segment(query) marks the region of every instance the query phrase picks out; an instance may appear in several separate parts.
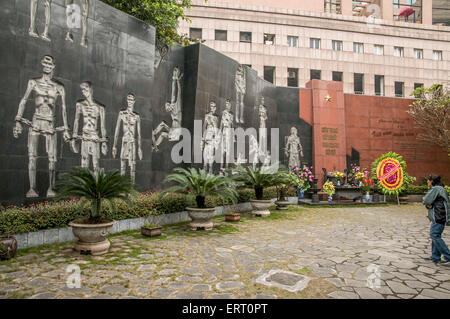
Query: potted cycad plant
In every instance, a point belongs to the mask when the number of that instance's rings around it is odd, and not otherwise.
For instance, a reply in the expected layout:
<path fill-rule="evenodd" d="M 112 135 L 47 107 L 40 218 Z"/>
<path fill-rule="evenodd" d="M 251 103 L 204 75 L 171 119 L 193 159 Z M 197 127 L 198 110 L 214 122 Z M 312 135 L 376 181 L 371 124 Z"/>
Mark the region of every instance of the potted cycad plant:
<path fill-rule="evenodd" d="M 103 204 L 107 204 L 113 211 L 116 207 L 115 202 L 118 200 L 128 201 L 128 195 L 135 192 L 133 184 L 129 176 L 123 176 L 117 171 L 105 173 L 102 169 L 96 174 L 85 168 L 74 168 L 69 173 L 63 174 L 62 179 L 57 186 L 57 190 L 58 198 L 79 197 L 82 205 L 82 207 L 89 206 L 89 217 L 73 221 L 69 224 L 72 228 L 73 233 L 78 239 L 74 249 L 83 254 L 101 255 L 109 251 L 110 243 L 107 237 L 116 221 L 102 217 L 102 208 Z"/>
<path fill-rule="evenodd" d="M 199 229 L 210 230 L 214 227 L 211 219 L 214 215 L 215 207 L 207 207 L 206 202 L 207 197 L 213 196 L 217 196 L 224 201 L 230 201 L 236 203 L 238 195 L 233 181 L 227 177 L 222 175 L 214 175 L 209 173 L 204 170 L 198 170 L 194 168 L 187 169 L 181 168 L 175 168 L 174 173 L 170 174 L 165 178 L 165 182 L 171 182 L 175 184 L 164 191 L 164 193 L 175 192 L 180 192 L 189 194 L 195 197 L 196 207 L 185 207 L 191 219 L 190 227 L 193 231 Z"/>
<path fill-rule="evenodd" d="M 275 184 L 275 174 L 271 174 L 262 168 L 257 168 L 249 167 L 245 168 L 241 166 L 235 167 L 235 172 L 234 179 L 244 187 L 249 187 L 254 189 L 256 199 L 250 199 L 251 204 L 253 209 L 252 214 L 256 216 L 269 216 L 271 212 L 267 209 L 272 205 L 272 200 L 264 200 L 263 191 L 264 193 L 264 188 L 272 186 Z"/>
<path fill-rule="evenodd" d="M 291 182 L 290 175 L 286 170 L 282 169 L 281 168 L 277 174 L 276 173 L 275 180 L 274 180 L 277 190 L 277 200 L 275 203 L 277 207 L 277 210 L 287 210 L 290 203 L 286 198 L 286 195 L 288 190 L 291 185 Z"/>

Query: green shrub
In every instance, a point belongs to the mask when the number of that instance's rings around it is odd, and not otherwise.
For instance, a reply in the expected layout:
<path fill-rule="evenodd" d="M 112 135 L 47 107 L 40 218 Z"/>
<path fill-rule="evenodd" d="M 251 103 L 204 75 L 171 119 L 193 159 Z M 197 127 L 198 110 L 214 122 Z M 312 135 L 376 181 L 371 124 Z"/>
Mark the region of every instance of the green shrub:
<path fill-rule="evenodd" d="M 426 193 L 428 190 L 428 186 L 418 186 L 409 184 L 406 188 L 401 194 L 417 195 L 421 195 Z"/>
<path fill-rule="evenodd" d="M 83 207 L 77 199 L 70 200 L 50 201 L 20 207 L 16 206 L 11 206 L 4 208 L 0 211 L 0 234 L 5 233 L 17 234 L 47 229 L 66 227 L 73 220 L 89 216 L 89 207 Z M 192 207 L 196 205 L 195 200 L 193 196 L 174 193 L 165 194 L 148 192 L 132 196 L 129 203 L 123 202 L 118 202 L 114 211 L 108 206 L 104 206 L 102 210 L 102 217 L 118 220 L 134 218 L 145 217 L 153 215 L 167 214 L 184 211 L 186 207 Z M 255 198 L 255 193 L 253 189 L 238 189 L 238 202 L 243 203 Z M 208 207 L 227 205 L 232 204 L 231 200 L 223 200 L 217 196 L 209 196 L 206 203 Z M 268 187 L 264 189 L 264 198 L 268 199 L 277 198 L 277 193 L 276 187 Z M 289 188 L 287 196 L 297 196 L 295 188 Z"/>

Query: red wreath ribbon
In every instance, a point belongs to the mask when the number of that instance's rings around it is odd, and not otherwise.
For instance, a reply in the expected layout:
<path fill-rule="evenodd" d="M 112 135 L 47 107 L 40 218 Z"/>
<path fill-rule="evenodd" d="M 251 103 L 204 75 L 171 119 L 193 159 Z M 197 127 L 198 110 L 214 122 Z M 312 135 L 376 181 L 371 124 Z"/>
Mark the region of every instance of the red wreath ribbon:
<path fill-rule="evenodd" d="M 386 158 L 381 161 L 378 165 L 377 170 L 377 176 L 382 186 L 391 191 L 397 190 L 402 187 L 403 181 L 403 169 L 400 163 L 397 159 L 393 158 Z"/>

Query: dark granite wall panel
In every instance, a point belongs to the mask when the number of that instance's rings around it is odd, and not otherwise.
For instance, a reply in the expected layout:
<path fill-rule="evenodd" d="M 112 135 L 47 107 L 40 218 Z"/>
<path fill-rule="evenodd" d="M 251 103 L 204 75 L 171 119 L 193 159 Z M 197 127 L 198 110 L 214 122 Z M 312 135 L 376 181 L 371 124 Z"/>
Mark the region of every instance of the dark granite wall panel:
<path fill-rule="evenodd" d="M 119 112 L 127 106 L 126 98 L 129 91 L 136 95 L 135 112 L 140 114 L 141 124 L 143 160 L 136 159 L 136 183 L 140 191 L 161 189 L 164 177 L 176 166 L 186 166 L 190 164 L 175 164 L 171 158 L 172 147 L 178 142 L 164 140 L 157 152 L 152 149 L 152 132 L 163 120 L 170 126 L 172 121 L 171 114 L 165 110 L 165 104 L 171 101 L 172 75 L 174 68 L 178 67 L 184 75 L 181 81 L 182 99 L 182 126 L 192 133 L 194 129 L 194 120 L 204 120 L 210 100 L 217 102 L 217 114 L 220 118 L 227 99 L 231 99 L 234 113 L 236 100 L 235 76 L 238 66 L 237 62 L 201 44 L 186 47 L 174 46 L 155 70 L 155 32 L 154 28 L 97 0 L 91 0 L 87 26 L 87 47 L 81 46 L 82 28 L 72 29 L 73 43 L 65 39 L 67 34 L 65 0 L 53 0 L 51 6 L 50 41 L 30 36 L 30 0 L 3 0 L 0 9 L 0 44 L 0 119 L 0 180 L 0 204 L 28 203 L 45 199 L 49 185 L 49 165 L 44 136 L 39 136 L 36 174 L 38 198 L 27 199 L 26 195 L 30 187 L 28 175 L 28 128 L 24 124 L 22 133 L 17 139 L 12 135 L 20 101 L 24 95 L 29 80 L 42 77 L 43 71 L 41 61 L 44 55 L 52 55 L 55 65 L 53 79 L 65 87 L 68 124 L 72 135 L 77 101 L 84 99 L 79 85 L 86 80 L 92 82 L 94 99 L 105 106 L 105 122 L 108 138 L 108 154 L 100 156 L 100 166 L 107 170 L 120 169 L 120 158 L 122 130 L 117 144 L 118 154 L 113 159 L 112 150 L 116 123 Z M 260 99 L 264 95 L 268 113 L 267 127 L 280 127 L 280 145 L 282 149 L 291 126 L 298 127 L 305 153 L 305 161 L 311 161 L 311 127 L 298 117 L 298 89 L 277 87 L 259 78 L 255 71 L 246 67 L 245 127 L 259 128 L 258 108 Z M 62 139 L 62 132 L 57 132 L 56 178 L 72 167 L 81 165 L 81 155 L 72 152 L 69 144 Z M 43 34 L 45 21 L 44 1 L 38 1 L 36 25 L 39 34 Z M 31 120 L 36 110 L 35 97 L 33 92 L 27 101 L 23 118 Z M 63 126 L 60 97 L 56 103 L 56 127 Z M 281 149 L 280 159 L 287 164 Z M 82 126 L 82 118 L 80 118 L 80 131 Z"/>
<path fill-rule="evenodd" d="M 69 127 L 73 128 L 76 102 L 83 98 L 79 84 L 86 80 L 92 82 L 94 99 L 105 106 L 106 129 L 109 139 L 107 156 L 101 155 L 100 166 L 108 170 L 120 168 L 119 155 L 114 160 L 111 153 L 118 112 L 126 107 L 126 94 L 132 90 L 136 95 L 135 111 L 141 115 L 143 153 L 144 159 L 137 162 L 137 183 L 141 190 L 149 189 L 152 182 L 150 173 L 152 169 L 151 134 L 153 115 L 152 108 L 158 101 L 154 100 L 153 82 L 154 78 L 154 58 L 155 32 L 154 28 L 99 1 L 92 0 L 88 16 L 87 31 L 88 44 L 87 48 L 80 45 L 82 28 L 73 29 L 73 43 L 65 40 L 67 30 L 65 0 L 53 0 L 51 7 L 51 22 L 49 26 L 50 42 L 29 35 L 30 19 L 30 0 L 3 0 L 0 9 L 0 18 L 2 25 L 0 32 L 0 98 L 0 115 L 2 119 L 0 126 L 0 178 L 4 181 L 0 185 L 0 203 L 18 203 L 23 201 L 29 188 L 28 173 L 28 129 L 24 124 L 22 133 L 17 140 L 13 135 L 13 128 L 20 101 L 24 94 L 29 80 L 43 76 L 41 60 L 44 55 L 50 55 L 54 57 L 56 65 L 53 78 L 64 86 L 66 94 L 67 115 Z M 37 165 L 37 191 L 41 197 L 45 197 L 49 185 L 48 162 L 44 137 L 39 138 Z M 70 150 L 69 144 L 63 141 L 61 131 L 57 138 L 57 157 L 56 170 L 58 175 L 73 166 L 79 166 L 82 158 Z M 38 1 L 36 25 L 39 34 L 43 33 L 45 20 L 44 1 Z M 28 99 L 23 117 L 31 120 L 35 111 L 34 92 Z M 61 100 L 59 97 L 56 106 L 56 126 L 62 126 Z M 119 138 L 118 147 L 120 152 L 121 143 Z"/>
<path fill-rule="evenodd" d="M 267 109 L 268 117 L 267 121 L 269 148 L 271 139 L 270 128 L 279 128 L 279 142 L 280 148 L 279 159 L 282 164 L 288 165 L 288 159 L 284 156 L 285 137 L 289 136 L 291 127 L 296 126 L 304 151 L 304 156 L 301 160 L 308 163 L 312 163 L 312 127 L 299 117 L 299 88 L 278 87 L 260 78 L 255 70 L 246 67 L 246 94 L 244 98 L 245 109 L 244 114 L 244 125 L 234 123 L 235 127 L 242 127 L 246 129 L 252 127 L 259 130 L 259 113 L 258 109 L 261 97 L 264 97 L 264 103 Z M 222 112 L 225 108 L 225 99 L 230 99 L 232 103 L 232 111 L 235 112 L 236 99 L 235 76 L 239 64 L 234 60 L 204 45 L 200 45 L 200 50 L 198 70 L 198 79 L 195 106 L 195 119 L 203 120 L 208 111 L 209 101 L 214 100 L 217 105 L 217 114 L 220 122 Z M 215 164 L 215 171 L 219 169 L 219 164 Z M 248 153 L 248 145 L 246 147 Z"/>

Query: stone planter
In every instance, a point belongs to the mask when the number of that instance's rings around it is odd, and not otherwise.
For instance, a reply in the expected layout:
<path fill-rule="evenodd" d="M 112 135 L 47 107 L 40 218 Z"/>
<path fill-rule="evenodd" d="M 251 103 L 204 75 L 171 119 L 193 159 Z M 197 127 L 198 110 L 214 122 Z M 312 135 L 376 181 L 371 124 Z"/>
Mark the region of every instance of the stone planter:
<path fill-rule="evenodd" d="M 189 217 L 192 219 L 190 226 L 191 230 L 198 230 L 202 229 L 207 230 L 212 230 L 213 226 L 213 222 L 211 220 L 212 217 L 214 217 L 215 208 L 195 208 L 187 207 L 186 209 L 188 212 Z"/>
<path fill-rule="evenodd" d="M 279 200 L 275 202 L 276 206 L 277 206 L 276 209 L 279 210 L 286 210 L 288 209 L 288 205 L 290 205 L 290 202 L 288 201 L 281 201 Z"/>
<path fill-rule="evenodd" d="M 141 234 L 148 237 L 153 237 L 160 236 L 162 233 L 162 227 L 150 228 L 144 226 L 142 227 L 141 228 Z"/>
<path fill-rule="evenodd" d="M 76 220 L 68 224 L 72 227 L 73 234 L 79 239 L 75 245 L 74 249 L 82 254 L 101 255 L 107 253 L 109 249 L 110 245 L 107 235 L 111 232 L 112 228 L 116 221 L 112 220 L 105 220 L 105 222 L 100 224 L 88 224 L 84 223 L 83 224 L 84 220 Z"/>
<path fill-rule="evenodd" d="M 251 204 L 253 209 L 252 214 L 255 216 L 265 217 L 270 215 L 270 211 L 268 209 L 271 205 L 272 207 L 272 201 L 270 200 L 255 200 L 251 199 L 250 202 Z"/>
<path fill-rule="evenodd" d="M 225 221 L 230 222 L 236 222 L 240 221 L 240 213 L 228 213 L 226 214 L 225 215 Z"/>
<path fill-rule="evenodd" d="M 5 238 L 1 238 L 0 241 L 0 260 L 8 260 L 14 257 L 17 249 L 17 241 L 12 235 L 11 237 Z"/>

